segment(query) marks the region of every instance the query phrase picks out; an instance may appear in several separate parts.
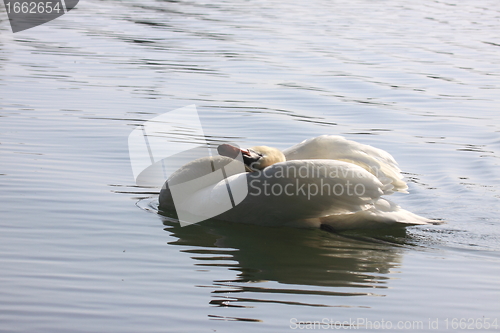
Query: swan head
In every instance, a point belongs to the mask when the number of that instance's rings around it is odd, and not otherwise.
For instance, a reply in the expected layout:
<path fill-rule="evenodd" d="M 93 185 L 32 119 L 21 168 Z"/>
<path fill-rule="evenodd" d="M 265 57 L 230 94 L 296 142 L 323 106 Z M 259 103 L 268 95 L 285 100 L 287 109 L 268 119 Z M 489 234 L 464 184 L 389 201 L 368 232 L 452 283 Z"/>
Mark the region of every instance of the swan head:
<path fill-rule="evenodd" d="M 219 155 L 235 158 L 240 152 L 242 155 L 246 170 L 250 172 L 254 171 L 261 170 L 273 164 L 286 161 L 284 154 L 278 149 L 266 146 L 257 146 L 246 149 L 242 149 L 228 144 L 223 144 L 217 147 Z"/>

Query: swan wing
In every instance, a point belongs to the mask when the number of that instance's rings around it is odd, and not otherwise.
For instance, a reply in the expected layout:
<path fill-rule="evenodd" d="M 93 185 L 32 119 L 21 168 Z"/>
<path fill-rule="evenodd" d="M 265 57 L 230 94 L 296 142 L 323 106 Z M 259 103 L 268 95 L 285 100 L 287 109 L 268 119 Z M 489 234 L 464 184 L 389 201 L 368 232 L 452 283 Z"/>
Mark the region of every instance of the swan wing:
<path fill-rule="evenodd" d="M 287 160 L 322 159 L 328 159 L 344 161 L 360 166 L 374 175 L 385 185 L 385 194 L 390 194 L 396 191 L 406 193 L 408 188 L 406 183 L 403 179 L 400 168 L 395 160 L 388 152 L 371 146 L 348 140 L 341 136 L 331 135 L 323 135 L 318 137 L 312 138 L 304 141 L 283 151 Z"/>
<path fill-rule="evenodd" d="M 364 169 L 354 164 L 342 161 L 318 159 L 312 160 L 296 160 L 277 163 L 259 172 L 233 175 L 226 180 L 229 185 L 246 181 L 248 185 L 248 195 L 233 208 L 216 217 L 220 219 L 245 223 L 272 225 L 289 225 L 294 221 L 300 221 L 332 215 L 352 213 L 369 209 L 383 194 L 387 185 L 382 184 L 376 177 Z M 204 202 L 200 207 L 210 206 L 218 202 L 218 198 L 222 196 L 226 187 L 224 183 L 220 182 L 199 192 L 197 202 Z"/>

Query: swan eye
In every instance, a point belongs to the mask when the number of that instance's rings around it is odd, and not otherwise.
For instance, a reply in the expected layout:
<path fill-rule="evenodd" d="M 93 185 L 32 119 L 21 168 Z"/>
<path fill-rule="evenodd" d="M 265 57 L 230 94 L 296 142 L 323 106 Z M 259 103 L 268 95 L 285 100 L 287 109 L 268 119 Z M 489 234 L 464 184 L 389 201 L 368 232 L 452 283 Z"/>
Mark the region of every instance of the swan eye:
<path fill-rule="evenodd" d="M 244 164 L 249 168 L 253 170 L 255 169 L 255 166 L 258 162 L 263 156 L 263 155 L 251 149 L 247 149 L 247 151 L 243 151 L 242 155 Z"/>

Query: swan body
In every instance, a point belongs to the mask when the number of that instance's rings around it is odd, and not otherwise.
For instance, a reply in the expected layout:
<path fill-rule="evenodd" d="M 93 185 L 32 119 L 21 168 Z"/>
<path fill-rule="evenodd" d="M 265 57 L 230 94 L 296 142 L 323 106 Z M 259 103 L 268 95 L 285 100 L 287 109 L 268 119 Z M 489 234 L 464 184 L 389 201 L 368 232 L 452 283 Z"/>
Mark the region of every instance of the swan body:
<path fill-rule="evenodd" d="M 225 144 L 218 147 L 220 156 L 208 157 L 190 162 L 175 172 L 166 182 L 160 193 L 159 201 L 161 210 L 183 209 L 199 216 L 213 217 L 222 220 L 271 226 L 285 226 L 315 228 L 325 228 L 336 231 L 355 229 L 369 229 L 393 226 L 402 226 L 436 224 L 441 222 L 422 217 L 403 209 L 381 196 L 397 192 L 407 193 L 407 186 L 394 159 L 389 153 L 373 147 L 348 140 L 340 136 L 325 135 L 306 140 L 281 152 L 277 149 L 264 146 L 258 146 L 247 149 L 241 149 Z M 228 209 L 214 216 L 214 207 L 221 207 L 227 203 L 228 188 L 233 189 L 236 184 L 248 184 L 248 194 Z M 179 199 L 174 203 L 171 187 L 190 181 L 193 186 L 189 196 Z M 220 169 L 225 169 L 225 179 L 212 181 L 203 176 Z M 245 167 L 247 173 L 231 166 L 240 154 Z"/>

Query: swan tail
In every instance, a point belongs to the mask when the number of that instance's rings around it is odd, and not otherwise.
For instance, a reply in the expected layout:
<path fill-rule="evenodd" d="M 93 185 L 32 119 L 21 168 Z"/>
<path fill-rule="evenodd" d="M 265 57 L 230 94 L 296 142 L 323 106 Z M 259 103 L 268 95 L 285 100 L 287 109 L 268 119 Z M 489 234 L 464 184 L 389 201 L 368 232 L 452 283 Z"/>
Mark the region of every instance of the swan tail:
<path fill-rule="evenodd" d="M 332 229 L 338 231 L 356 229 L 373 229 L 384 228 L 393 226 L 398 227 L 404 227 L 418 225 L 437 225 L 445 222 L 441 220 L 429 219 L 418 215 L 403 209 L 394 203 L 381 198 L 368 209 L 348 214 L 329 215 L 319 219 L 319 224 L 328 226 Z"/>

